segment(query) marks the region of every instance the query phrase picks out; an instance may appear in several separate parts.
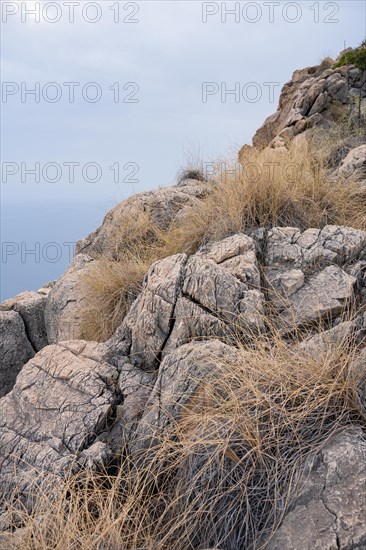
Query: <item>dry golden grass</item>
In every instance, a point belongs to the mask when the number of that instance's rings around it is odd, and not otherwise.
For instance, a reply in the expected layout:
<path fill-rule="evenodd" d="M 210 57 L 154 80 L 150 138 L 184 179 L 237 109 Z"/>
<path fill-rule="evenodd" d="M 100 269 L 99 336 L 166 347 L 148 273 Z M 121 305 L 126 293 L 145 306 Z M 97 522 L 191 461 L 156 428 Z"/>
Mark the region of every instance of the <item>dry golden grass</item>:
<path fill-rule="evenodd" d="M 223 238 L 228 235 L 258 227 L 288 226 L 303 229 L 311 227 L 323 227 L 328 224 L 343 225 L 361 229 L 366 229 L 366 190 L 355 183 L 346 185 L 342 181 L 336 182 L 331 179 L 323 164 L 314 160 L 314 155 L 310 145 L 306 141 L 290 147 L 288 153 L 268 149 L 260 151 L 253 148 L 247 151 L 242 168 L 227 166 L 227 170 L 222 170 L 220 179 L 213 193 L 206 198 L 202 206 L 190 210 L 187 215 L 161 237 L 168 252 L 180 251 L 193 252 L 204 242 Z"/>
<path fill-rule="evenodd" d="M 113 247 L 115 259 L 100 258 L 84 279 L 85 293 L 89 304 L 83 315 L 83 336 L 91 340 L 104 341 L 112 335 L 140 290 L 144 275 L 153 262 L 179 252 L 194 253 L 201 244 L 220 239 L 232 234 L 258 227 L 289 226 L 305 229 L 311 227 L 322 227 L 328 224 L 338 224 L 366 230 L 366 190 L 355 183 L 346 185 L 343 181 L 334 182 L 329 176 L 326 167 L 319 160 L 315 161 L 315 153 L 310 144 L 304 142 L 297 145 L 292 145 L 287 154 L 270 150 L 260 151 L 253 149 L 249 150 L 242 166 L 225 164 L 226 169 L 221 169 L 213 191 L 200 205 L 190 209 L 185 216 L 174 222 L 165 230 L 156 227 L 147 213 L 133 213 L 126 221 L 114 237 Z"/>
<path fill-rule="evenodd" d="M 307 457 L 316 452 L 336 430 L 351 424 L 366 425 L 366 406 L 364 393 L 359 390 L 365 382 L 365 373 L 352 371 L 351 366 L 354 353 L 350 342 L 343 342 L 315 358 L 300 351 L 294 343 L 289 346 L 276 334 L 258 340 L 256 349 L 249 349 L 238 343 L 238 359 L 234 362 L 216 357 L 211 377 L 206 377 L 199 390 L 165 434 L 156 433 L 156 447 L 145 450 L 138 461 L 125 454 L 117 475 L 82 473 L 62 483 L 56 480 L 50 491 L 35 491 L 35 506 L 33 516 L 17 506 L 18 523 L 24 527 L 17 535 L 6 540 L 6 550 L 165 550 L 187 550 L 210 548 L 228 550 L 265 548 L 264 541 L 277 529 L 292 494 L 299 486 L 301 470 Z M 58 484 L 60 492 L 56 497 L 55 489 Z"/>

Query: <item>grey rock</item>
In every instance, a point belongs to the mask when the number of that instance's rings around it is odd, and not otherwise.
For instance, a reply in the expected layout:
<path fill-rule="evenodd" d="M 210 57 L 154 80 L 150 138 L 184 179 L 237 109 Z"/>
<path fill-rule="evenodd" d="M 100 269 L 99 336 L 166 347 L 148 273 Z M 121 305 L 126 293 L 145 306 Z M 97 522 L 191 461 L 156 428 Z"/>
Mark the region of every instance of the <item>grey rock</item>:
<path fill-rule="evenodd" d="M 73 341 L 45 347 L 24 366 L 12 391 L 0 401 L 0 501 L 7 498 L 16 487 L 19 494 L 28 502 L 38 483 L 47 483 L 54 475 L 63 476 L 75 471 L 82 466 L 99 466 L 111 457 L 106 448 L 101 445 L 93 446 L 99 433 L 105 428 L 114 410 L 117 398 L 117 386 L 118 373 L 116 369 L 104 361 L 105 346 L 96 343 L 80 341 Z"/>
<path fill-rule="evenodd" d="M 121 369 L 118 385 L 122 399 L 122 403 L 117 408 L 117 423 L 120 427 L 126 441 L 129 441 L 136 428 L 139 421 L 145 410 L 146 405 L 156 380 L 157 374 L 145 372 L 129 363 L 125 362 Z"/>
<path fill-rule="evenodd" d="M 235 331 L 249 337 L 264 328 L 264 296 L 260 289 L 260 277 L 254 241 L 246 235 L 239 234 L 203 248 L 189 259 L 186 255 L 179 254 L 155 263 L 146 275 L 142 291 L 113 337 L 108 342 L 111 359 L 115 364 L 119 357 L 128 356 L 135 365 L 140 365 L 145 371 L 157 368 L 162 357 L 183 343 L 196 338 L 204 339 L 221 337 L 228 341 Z"/>
<path fill-rule="evenodd" d="M 36 292 L 32 291 L 23 293 L 18 295 L 14 298 L 6 301 L 0 304 L 0 311 L 12 310 L 18 312 L 22 318 L 24 323 L 27 336 L 29 341 L 36 352 L 39 351 L 48 344 L 44 315 L 45 307 L 47 298 L 50 288 Z"/>
<path fill-rule="evenodd" d="M 366 254 L 366 232 L 345 227 L 329 225 L 321 229 L 308 229 L 303 232 L 296 228 L 274 228 L 269 231 L 266 237 L 266 247 L 264 264 L 268 266 L 277 266 L 282 269 L 289 268 L 315 270 L 323 265 L 335 264 L 344 264 L 356 258 L 361 260 Z"/>
<path fill-rule="evenodd" d="M 24 323 L 19 313 L 11 311 L 0 311 L 0 350 L 1 354 L 0 363 L 0 397 L 6 395 L 12 388 L 15 382 L 17 376 L 26 362 L 34 356 L 34 350 L 28 340 L 26 335 Z"/>
<path fill-rule="evenodd" d="M 351 181 L 355 181 L 363 183 L 366 185 L 366 144 L 355 148 L 350 151 L 343 161 L 341 165 L 338 170 L 338 175 L 347 179 L 345 180 Z"/>
<path fill-rule="evenodd" d="M 295 325 L 302 325 L 311 323 L 323 319 L 330 320 L 334 318 L 344 310 L 346 306 L 351 304 L 354 296 L 354 287 L 356 279 L 348 274 L 337 266 L 329 266 L 313 277 L 308 280 L 306 284 L 293 294 L 289 298 L 286 304 L 286 309 L 280 314 L 278 319 L 280 326 L 286 326 L 291 329 Z"/>
<path fill-rule="evenodd" d="M 165 357 L 161 364 L 156 382 L 145 407 L 145 411 L 129 444 L 130 452 L 136 457 L 140 451 L 151 448 L 169 434 L 169 431 L 174 424 L 184 413 L 184 409 L 200 386 L 203 379 L 207 380 L 219 375 L 220 370 L 227 361 L 239 361 L 239 355 L 236 349 L 217 340 L 212 340 L 203 342 L 193 342 L 183 345 Z"/>
<path fill-rule="evenodd" d="M 295 135 L 304 132 L 315 125 L 328 126 L 333 124 L 347 114 L 347 110 L 355 97 L 365 97 L 362 89 L 365 79 L 366 71 L 360 71 L 352 66 L 345 66 L 335 70 L 330 69 L 334 61 L 328 58 L 321 65 L 314 67 L 309 67 L 299 71 L 295 71 L 290 81 L 285 84 L 281 92 L 277 112 L 269 116 L 253 137 L 253 145 L 260 148 L 271 147 L 278 147 L 278 139 L 285 130 L 292 129 Z M 286 146 L 286 139 L 280 143 Z"/>
<path fill-rule="evenodd" d="M 172 327 L 175 306 L 180 290 L 183 278 L 184 268 L 187 261 L 186 255 L 179 254 L 154 263 L 146 276 L 142 291 L 132 306 L 121 326 L 107 343 L 113 357 L 129 355 L 134 364 L 143 365 L 145 369 L 152 369 L 158 366 L 159 358 Z"/>
<path fill-rule="evenodd" d="M 366 548 L 366 442 L 363 430 L 350 428 L 332 437 L 314 457 L 308 460 L 303 477 L 299 484 L 298 494 L 289 502 L 289 510 L 278 530 L 264 547 L 269 550 L 349 550 Z"/>
<path fill-rule="evenodd" d="M 124 249 L 125 244 L 121 238 L 121 228 L 132 219 L 135 219 L 142 215 L 146 215 L 160 228 L 167 228 L 173 220 L 185 215 L 186 210 L 197 204 L 213 190 L 213 183 L 189 179 L 176 186 L 135 194 L 119 204 L 106 215 L 101 226 L 94 232 L 79 242 L 76 249 L 76 254 L 84 253 L 96 258 L 102 255 L 113 258 L 117 254 Z"/>
<path fill-rule="evenodd" d="M 366 232 L 338 226 L 327 226 L 322 229 L 309 229 L 303 232 L 296 228 L 283 228 L 275 227 L 267 232 L 257 231 L 253 235 L 258 244 L 263 250 L 263 266 L 267 287 L 267 297 L 277 312 L 279 327 L 284 328 L 305 325 L 323 319 L 332 320 L 342 312 L 346 306 L 352 304 L 355 292 L 360 299 L 362 293 L 361 266 L 355 274 L 356 265 L 362 263 L 366 253 Z M 351 262 L 356 262 L 353 267 Z"/>
<path fill-rule="evenodd" d="M 86 301 L 85 293 L 82 280 L 82 276 L 86 271 L 90 270 L 93 260 L 89 255 L 81 254 L 74 258 L 67 270 L 64 274 L 53 286 L 47 297 L 45 309 L 45 321 L 48 341 L 50 344 L 59 342 L 65 340 L 83 339 L 82 322 L 82 311 Z"/>

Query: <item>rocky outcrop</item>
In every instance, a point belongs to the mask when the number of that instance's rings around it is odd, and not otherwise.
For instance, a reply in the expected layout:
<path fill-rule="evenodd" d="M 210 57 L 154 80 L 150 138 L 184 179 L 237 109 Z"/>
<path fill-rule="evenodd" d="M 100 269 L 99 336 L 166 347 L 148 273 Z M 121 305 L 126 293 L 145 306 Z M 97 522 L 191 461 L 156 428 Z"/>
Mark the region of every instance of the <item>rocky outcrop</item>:
<path fill-rule="evenodd" d="M 323 230 L 309 229 L 303 232 L 294 228 L 273 228 L 267 232 L 257 231 L 257 237 L 263 249 L 263 267 L 267 288 L 267 295 L 270 302 L 275 309 L 279 326 L 283 328 L 309 325 L 322 319 L 331 321 L 353 303 L 355 286 L 359 285 L 357 277 L 351 273 L 348 267 L 357 260 L 363 259 L 366 254 L 366 232 L 335 226 L 326 226 Z"/>
<path fill-rule="evenodd" d="M 146 276 L 141 294 L 134 303 L 122 324 L 108 344 L 113 361 L 118 363 L 118 359 L 128 356 L 133 363 L 139 365 L 145 370 L 155 369 L 166 354 L 193 339 L 221 338 L 229 341 L 234 334 L 242 333 L 249 337 L 264 328 L 264 296 L 260 289 L 260 276 L 254 241 L 246 235 L 238 234 L 203 248 L 196 254 L 189 258 L 184 254 L 179 254 L 155 263 Z"/>
<path fill-rule="evenodd" d="M 40 289 L 37 293 L 33 291 L 21 293 L 14 298 L 6 301 L 0 304 L 0 311 L 15 311 L 19 313 L 24 323 L 27 336 L 30 343 L 35 351 L 39 351 L 48 344 L 47 334 L 45 324 L 45 320 L 44 315 L 47 298 L 47 296 L 51 289 L 51 286 Z"/>
<path fill-rule="evenodd" d="M 270 550 L 343 549 L 366 548 L 366 443 L 364 423 L 366 408 L 366 232 L 333 225 L 303 231 L 295 227 L 259 228 L 203 245 L 194 255 L 179 253 L 153 263 L 146 275 L 140 292 L 112 338 L 105 344 L 83 341 L 83 313 L 88 303 L 83 280 L 99 259 L 119 260 L 127 247 L 151 245 L 160 229 L 166 229 L 211 193 L 215 186 L 193 171 L 181 178 L 178 186 L 141 193 L 129 198 L 108 213 L 99 229 L 78 243 L 75 258 L 60 280 L 40 291 L 24 293 L 0 305 L 0 530 L 8 529 L 6 509 L 10 496 L 15 494 L 21 507 L 32 510 L 32 500 L 40 487 L 60 486 L 59 481 L 80 470 L 114 471 L 125 466 L 150 475 L 157 491 L 159 475 L 149 470 L 158 444 L 171 438 L 170 443 L 178 443 L 174 428 L 191 429 L 181 421 L 188 410 L 206 404 L 205 382 L 213 382 L 211 389 L 226 403 L 226 394 L 216 382 L 227 365 L 248 365 L 248 377 L 257 367 L 254 355 L 263 346 L 270 362 L 273 331 L 286 352 L 322 359 L 341 343 L 346 352 L 349 377 L 345 381 L 352 414 L 320 444 L 299 461 L 288 503 L 282 502 L 282 477 L 279 484 L 279 500 L 284 506 L 280 524 L 270 539 L 260 542 Z M 294 72 L 292 80 L 283 87 L 277 113 L 268 118 L 253 139 L 254 146 L 265 149 L 271 162 L 290 154 L 285 145 L 298 136 L 307 136 L 311 127 L 336 125 L 356 97 L 361 107 L 366 99 L 366 72 L 349 65 L 332 70 L 333 61 L 327 58 L 321 65 Z M 245 469 L 258 449 L 261 454 L 261 432 L 268 429 L 287 406 L 286 392 L 275 377 L 264 412 L 257 408 L 256 390 L 263 399 L 261 386 L 240 384 L 236 391 L 251 394 L 249 415 L 261 420 L 241 439 L 239 456 L 228 446 L 219 467 L 234 473 L 223 480 L 242 489 L 235 465 Z M 335 180 L 366 183 L 366 148 L 350 140 L 331 169 Z M 245 529 L 233 523 L 223 549 L 233 550 Z M 22 529 L 11 536 L 22 545 Z M 271 497 L 264 487 L 265 511 Z M 248 146 L 243 147 L 239 156 L 243 161 Z M 288 402 L 296 407 L 297 392 Z M 282 433 L 287 446 L 287 423 Z M 209 479 L 216 492 L 215 474 Z M 264 441 L 263 465 L 267 459 Z M 262 507 L 259 496 L 254 506 Z M 226 423 L 225 413 L 218 422 Z M 279 453 L 278 460 L 287 460 Z"/>
<path fill-rule="evenodd" d="M 281 93 L 277 112 L 267 118 L 264 123 L 257 131 L 253 138 L 253 146 L 261 148 L 269 146 L 274 148 L 283 147 L 296 136 L 315 126 L 328 126 L 340 120 L 346 113 L 353 98 L 360 98 L 364 103 L 366 96 L 366 71 L 362 71 L 352 65 L 332 69 L 334 61 L 327 57 L 319 66 L 310 67 L 294 72 L 291 80 L 284 85 Z"/>
<path fill-rule="evenodd" d="M 1 352 L 0 359 L 0 397 L 11 390 L 15 382 L 16 378 L 22 367 L 33 355 L 47 345 L 48 341 L 46 331 L 44 314 L 47 296 L 52 286 L 52 282 L 36 292 L 32 291 L 23 293 L 0 304 L 0 336 L 1 334 L 0 345 Z"/>
<path fill-rule="evenodd" d="M 55 475 L 65 475 L 75 471 L 81 467 L 96 468 L 105 466 L 111 458 L 111 451 L 102 441 L 96 441 L 99 433 L 106 429 L 113 416 L 118 400 L 116 388 L 118 376 L 117 370 L 102 359 L 105 350 L 103 345 L 78 341 L 72 341 L 57 345 L 51 345 L 42 350 L 23 367 L 11 392 L 0 401 L 0 444 L 1 500 L 8 497 L 15 488 L 20 496 L 26 498 L 29 493 L 35 489 L 37 483 L 46 482 Z M 14 311 L 7 315 L 17 315 Z"/>
<path fill-rule="evenodd" d="M 81 317 L 83 308 L 86 299 L 84 294 L 82 282 L 82 275 L 89 270 L 94 259 L 84 253 L 76 256 L 62 277 L 56 282 L 48 296 L 45 307 L 45 321 L 47 333 L 47 338 L 49 343 L 56 343 L 65 340 L 75 340 L 83 338 Z"/>
<path fill-rule="evenodd" d="M 289 510 L 280 527 L 264 548 L 271 550 L 351 550 L 366 547 L 366 441 L 364 432 L 360 429 L 349 429 L 332 437 L 326 444 L 306 465 L 303 477 L 300 481 L 298 493 L 289 504 Z"/>
<path fill-rule="evenodd" d="M 34 350 L 28 340 L 26 335 L 25 326 L 20 314 L 15 311 L 0 311 L 0 336 L 1 334 L 0 347 L 1 356 L 0 365 L 0 397 L 6 395 L 12 388 L 15 382 L 17 376 L 26 362 L 34 356 Z"/>
<path fill-rule="evenodd" d="M 162 361 L 156 382 L 145 405 L 143 414 L 136 428 L 129 441 L 129 450 L 137 461 L 140 452 L 147 449 L 151 449 L 168 435 L 170 427 L 184 414 L 184 410 L 198 391 L 204 380 L 211 380 L 220 374 L 220 367 L 227 362 L 239 362 L 239 355 L 236 349 L 217 340 L 211 340 L 207 342 L 193 342 L 183 345 L 171 353 Z"/>
<path fill-rule="evenodd" d="M 143 215 L 147 220 L 151 220 L 158 228 L 167 228 L 173 220 L 184 215 L 190 206 L 195 205 L 212 191 L 213 183 L 189 179 L 182 181 L 179 185 L 136 194 L 120 203 L 105 216 L 103 223 L 95 232 L 78 242 L 75 254 L 87 254 L 95 258 L 101 255 L 114 257 L 126 247 L 123 237 L 126 226 Z"/>
<path fill-rule="evenodd" d="M 361 146 L 354 148 L 350 151 L 342 162 L 338 170 L 338 175 L 342 177 L 347 181 L 353 181 L 358 182 L 366 186 L 366 145 L 361 145 Z"/>
<path fill-rule="evenodd" d="M 199 180 L 185 180 L 179 185 L 137 194 L 130 197 L 118 205 L 107 214 L 101 227 L 78 243 L 75 257 L 65 273 L 56 283 L 47 300 L 45 312 L 47 335 L 49 343 L 56 343 L 63 340 L 84 338 L 81 315 L 86 299 L 82 276 L 90 270 L 93 260 L 102 256 L 106 258 L 116 259 L 124 250 L 126 244 L 124 238 L 129 240 L 128 245 L 132 246 L 130 240 L 137 239 L 138 244 L 144 238 L 150 238 L 148 226 L 151 221 L 157 228 L 167 228 L 172 221 L 185 213 L 187 209 L 194 205 L 211 192 L 214 184 Z M 136 227 L 141 224 L 141 235 L 136 235 Z M 127 227 L 132 227 L 132 234 L 128 232 Z"/>

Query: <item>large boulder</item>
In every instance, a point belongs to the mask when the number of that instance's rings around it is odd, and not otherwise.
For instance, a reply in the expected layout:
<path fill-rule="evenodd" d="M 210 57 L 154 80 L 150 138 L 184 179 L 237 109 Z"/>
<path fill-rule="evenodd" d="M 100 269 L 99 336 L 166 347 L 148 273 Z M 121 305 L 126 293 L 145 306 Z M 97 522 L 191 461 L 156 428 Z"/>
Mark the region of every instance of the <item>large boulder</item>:
<path fill-rule="evenodd" d="M 193 339 L 221 338 L 227 340 L 240 333 L 249 337 L 264 328 L 264 296 L 260 290 L 260 277 L 254 242 L 249 236 L 238 234 L 203 248 L 199 252 L 189 258 L 184 254 L 178 254 L 155 263 L 146 275 L 142 291 L 113 337 L 108 342 L 112 360 L 118 364 L 118 360 L 128 356 L 134 364 L 141 365 L 145 371 L 157 368 L 162 358 L 168 353 Z"/>
<path fill-rule="evenodd" d="M 105 348 L 102 344 L 80 341 L 72 341 L 45 347 L 24 366 L 12 391 L 0 401 L 0 441 L 1 501 L 9 497 L 15 488 L 20 499 L 24 497 L 24 503 L 28 503 L 36 489 L 38 483 L 45 482 L 55 476 L 65 475 L 81 467 L 104 467 L 111 458 L 111 452 L 106 444 L 97 440 L 98 434 L 104 430 L 113 419 L 118 401 L 117 381 L 118 373 L 114 367 L 104 361 Z M 7 315 L 17 315 L 14 311 Z"/>
<path fill-rule="evenodd" d="M 327 226 L 322 229 L 309 229 L 303 232 L 296 228 L 273 228 L 268 231 L 259 230 L 254 236 L 262 250 L 263 269 L 267 288 L 267 297 L 277 315 L 278 324 L 282 329 L 308 326 L 322 320 L 332 321 L 354 302 L 355 290 L 361 294 L 361 279 L 363 271 L 362 263 L 366 255 L 366 232 L 338 226 Z M 352 264 L 361 266 L 352 270 Z"/>
<path fill-rule="evenodd" d="M 0 397 L 6 395 L 12 388 L 15 382 L 17 376 L 26 362 L 33 357 L 35 353 L 33 348 L 28 340 L 23 320 L 21 316 L 17 311 L 0 311 Z"/>
<path fill-rule="evenodd" d="M 27 336 L 30 343 L 35 351 L 39 351 L 48 344 L 47 334 L 45 324 L 44 312 L 46 304 L 47 296 L 52 287 L 48 286 L 41 289 L 37 292 L 33 291 L 25 292 L 20 294 L 15 297 L 0 304 L 0 311 L 6 311 L 10 310 L 18 312 L 22 318 L 24 323 Z"/>
<path fill-rule="evenodd" d="M 51 344 L 66 340 L 75 340 L 83 338 L 82 321 L 82 316 L 86 301 L 82 276 L 92 267 L 93 259 L 89 256 L 85 254 L 80 254 L 75 257 L 66 271 L 54 285 L 47 298 L 45 309 L 45 322 L 48 342 Z"/>
<path fill-rule="evenodd" d="M 303 476 L 298 485 L 299 490 L 289 503 L 288 512 L 285 516 L 280 527 L 264 548 L 270 550 L 349 550 L 366 548 L 366 444 L 364 431 L 350 428 L 332 437 L 316 455 L 308 460 Z"/>
<path fill-rule="evenodd" d="M 146 219 L 161 229 L 167 228 L 173 220 L 185 215 L 185 213 L 191 206 L 196 205 L 213 190 L 213 184 L 205 181 L 188 179 L 178 185 L 135 194 L 119 204 L 106 214 L 102 224 L 95 232 L 78 242 L 75 254 L 88 254 L 97 259 L 100 255 L 114 258 L 131 242 L 125 242 L 122 236 L 126 233 L 126 227 L 130 226 L 134 229 L 134 221 Z M 131 236 L 136 237 L 133 232 Z"/>
<path fill-rule="evenodd" d="M 348 181 L 354 181 L 362 183 L 366 186 L 366 144 L 358 147 L 353 148 L 347 155 L 342 162 L 338 170 L 338 175 L 344 178 Z"/>

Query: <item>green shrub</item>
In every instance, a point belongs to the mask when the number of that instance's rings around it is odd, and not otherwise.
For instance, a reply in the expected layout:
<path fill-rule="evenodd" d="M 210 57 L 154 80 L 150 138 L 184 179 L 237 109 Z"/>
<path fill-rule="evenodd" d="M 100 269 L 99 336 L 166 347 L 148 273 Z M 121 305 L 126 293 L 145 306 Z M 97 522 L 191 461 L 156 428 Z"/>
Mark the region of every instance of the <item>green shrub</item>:
<path fill-rule="evenodd" d="M 333 69 L 341 67 L 341 66 L 353 64 L 358 68 L 362 70 L 366 70 L 366 40 L 364 40 L 359 47 L 353 50 L 343 53 L 340 58 L 338 62 L 334 65 L 333 64 Z"/>

